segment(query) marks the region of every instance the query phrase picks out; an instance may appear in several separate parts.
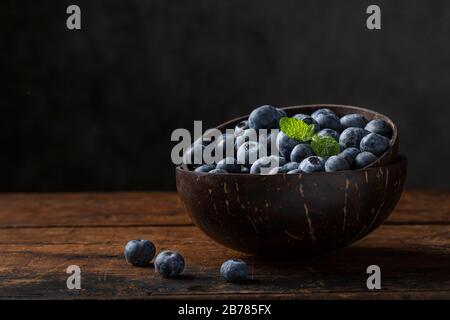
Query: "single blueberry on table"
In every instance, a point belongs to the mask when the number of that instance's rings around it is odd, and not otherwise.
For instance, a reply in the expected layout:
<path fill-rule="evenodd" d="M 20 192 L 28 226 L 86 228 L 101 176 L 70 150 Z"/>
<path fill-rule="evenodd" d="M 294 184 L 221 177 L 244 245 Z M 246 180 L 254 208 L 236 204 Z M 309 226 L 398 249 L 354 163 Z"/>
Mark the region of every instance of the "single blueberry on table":
<path fill-rule="evenodd" d="M 241 169 L 241 167 L 234 158 L 228 157 L 229 158 L 225 158 L 219 161 L 216 166 L 216 169 L 220 169 L 224 170 L 229 173 L 240 173 Z"/>
<path fill-rule="evenodd" d="M 299 163 L 306 158 L 314 155 L 314 153 L 309 144 L 304 144 L 303 143 L 296 145 L 292 150 L 290 156 L 290 161 L 295 162 Z"/>
<path fill-rule="evenodd" d="M 340 118 L 340 122 L 343 129 L 351 127 L 356 127 L 363 128 L 367 125 L 367 120 L 363 115 L 359 114 L 347 114 Z"/>
<path fill-rule="evenodd" d="M 248 123 L 249 127 L 256 130 L 263 129 L 275 129 L 279 128 L 279 121 L 281 117 L 280 113 L 278 109 L 272 106 L 268 105 L 264 105 L 253 110 L 250 114 L 248 119 Z"/>
<path fill-rule="evenodd" d="M 329 114 L 321 113 L 314 117 L 314 118 L 322 129 L 327 128 L 340 132 L 342 127 L 341 126 L 340 120 L 337 116 L 333 114 Z"/>
<path fill-rule="evenodd" d="M 133 265 L 138 266 L 145 266 L 149 264 L 153 258 L 156 250 L 154 245 L 151 241 L 147 240 L 130 240 L 126 245 L 124 251 L 124 255 L 127 262 Z"/>
<path fill-rule="evenodd" d="M 309 125 L 314 124 L 314 130 L 316 133 L 320 131 L 320 126 L 316 120 L 310 116 L 309 115 L 301 114 L 297 114 L 292 117 L 295 118 L 304 122 Z"/>
<path fill-rule="evenodd" d="M 300 169 L 295 169 L 293 170 L 292 170 L 286 173 L 289 174 L 299 174 L 304 172 Z"/>
<path fill-rule="evenodd" d="M 210 172 L 210 171 L 215 169 L 216 166 L 213 164 L 206 164 L 204 165 L 200 165 L 202 166 L 198 167 L 193 171 L 198 172 Z"/>
<path fill-rule="evenodd" d="M 235 126 L 234 132 L 234 136 L 238 136 L 242 134 L 246 129 L 249 129 L 248 122 L 249 121 L 245 120 L 240 122 Z"/>
<path fill-rule="evenodd" d="M 178 252 L 166 250 L 158 254 L 155 260 L 155 270 L 159 273 L 164 277 L 170 278 L 175 277 L 183 272 L 185 266 L 185 262 L 183 257 Z"/>
<path fill-rule="evenodd" d="M 343 148 L 358 147 L 359 147 L 360 143 L 364 136 L 365 136 L 370 133 L 364 129 L 355 127 L 352 127 L 345 129 L 341 134 L 339 138 L 339 143 Z"/>
<path fill-rule="evenodd" d="M 359 149 L 354 147 L 350 147 L 350 148 L 345 149 L 338 155 L 346 159 L 350 166 L 350 168 L 353 168 L 355 163 L 355 159 L 358 154 L 360 153 L 360 151 Z"/>
<path fill-rule="evenodd" d="M 376 133 L 370 133 L 363 138 L 360 143 L 360 150 L 363 151 L 367 151 L 372 153 L 377 156 L 381 156 L 389 147 L 389 143 L 390 143 L 389 139 L 383 136 Z"/>
<path fill-rule="evenodd" d="M 310 115 L 314 118 L 320 114 L 328 114 L 335 115 L 335 113 L 331 110 L 327 108 L 323 108 L 319 109 L 315 111 Z"/>
<path fill-rule="evenodd" d="M 310 156 L 302 161 L 299 166 L 299 170 L 300 169 L 304 172 L 308 173 L 315 172 L 319 172 L 324 171 L 324 165 L 322 161 L 319 157 L 315 156 Z"/>
<path fill-rule="evenodd" d="M 290 159 L 290 155 L 292 151 L 293 148 L 300 143 L 300 142 L 287 136 L 284 132 L 280 131 L 277 137 L 276 143 L 280 154 L 289 161 Z"/>
<path fill-rule="evenodd" d="M 330 136 L 338 142 L 339 142 L 339 138 L 340 134 L 336 131 L 332 129 L 326 128 L 319 131 L 317 135 L 321 137 L 326 136 Z"/>
<path fill-rule="evenodd" d="M 243 260 L 237 259 L 231 259 L 224 262 L 220 268 L 220 272 L 223 278 L 227 281 L 233 283 L 237 283 L 246 281 L 248 277 L 248 268 L 246 264 Z"/>
<path fill-rule="evenodd" d="M 376 133 L 390 139 L 391 138 L 393 133 L 392 128 L 385 120 L 380 119 L 376 119 L 371 121 L 365 126 L 365 129 L 373 133 Z"/>
<path fill-rule="evenodd" d="M 227 174 L 228 172 L 222 169 L 214 169 L 208 172 L 210 174 Z"/>
<path fill-rule="evenodd" d="M 358 154 L 355 159 L 355 168 L 359 169 L 364 167 L 373 162 L 377 160 L 377 157 L 373 154 L 369 152 L 365 151 Z"/>
<path fill-rule="evenodd" d="M 328 172 L 333 172 L 347 170 L 350 168 L 349 164 L 345 158 L 338 156 L 330 156 L 325 163 L 325 171 Z"/>

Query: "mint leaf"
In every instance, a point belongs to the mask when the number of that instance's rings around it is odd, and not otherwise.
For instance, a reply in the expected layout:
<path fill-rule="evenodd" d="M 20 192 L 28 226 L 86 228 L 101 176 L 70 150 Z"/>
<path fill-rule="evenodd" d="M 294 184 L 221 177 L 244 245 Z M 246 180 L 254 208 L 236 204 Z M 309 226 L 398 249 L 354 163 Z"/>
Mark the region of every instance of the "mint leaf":
<path fill-rule="evenodd" d="M 315 154 L 318 156 L 326 158 L 339 154 L 340 150 L 340 146 L 338 142 L 333 138 L 330 136 L 323 136 L 321 137 L 317 135 L 314 135 L 311 142 L 311 147 Z"/>
<path fill-rule="evenodd" d="M 300 141 L 305 142 L 311 140 L 315 133 L 314 128 L 314 124 L 309 125 L 303 121 L 295 118 L 282 117 L 279 122 L 281 131 L 291 138 Z"/>

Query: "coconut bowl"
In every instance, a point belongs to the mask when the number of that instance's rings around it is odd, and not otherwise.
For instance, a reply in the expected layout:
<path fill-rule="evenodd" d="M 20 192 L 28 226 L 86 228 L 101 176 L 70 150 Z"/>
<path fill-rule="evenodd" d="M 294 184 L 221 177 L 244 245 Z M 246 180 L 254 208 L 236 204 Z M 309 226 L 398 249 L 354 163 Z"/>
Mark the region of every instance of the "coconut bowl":
<path fill-rule="evenodd" d="M 346 171 L 297 174 L 257 175 L 245 174 L 212 174 L 189 171 L 180 167 L 176 167 L 176 182 L 178 193 L 192 220 L 201 230 L 218 243 L 233 249 L 250 254 L 267 256 L 286 255 L 297 258 L 311 256 L 344 247 L 362 238 L 377 228 L 392 212 L 401 195 L 407 171 L 407 163 L 405 158 L 399 157 L 387 165 Z M 285 110 L 295 113 L 305 111 L 305 107 L 292 107 Z M 354 107 L 348 107 L 345 112 L 354 111 Z M 344 112 L 340 107 L 334 111 Z M 309 105 L 306 109 L 314 110 Z"/>

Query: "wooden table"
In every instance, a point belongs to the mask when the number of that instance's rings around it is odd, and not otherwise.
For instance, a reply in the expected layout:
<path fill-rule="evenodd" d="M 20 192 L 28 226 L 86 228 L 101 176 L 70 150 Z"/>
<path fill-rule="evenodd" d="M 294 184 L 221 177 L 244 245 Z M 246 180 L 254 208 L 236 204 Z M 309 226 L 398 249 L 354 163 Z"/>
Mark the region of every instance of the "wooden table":
<path fill-rule="evenodd" d="M 392 299 L 413 298 L 450 298 L 450 192 L 410 191 L 405 192 L 396 210 L 385 224 L 366 238 L 351 246 L 333 253 L 306 261 L 271 261 L 244 255 L 216 244 L 197 229 L 190 221 L 175 193 L 62 193 L 42 194 L 0 194 L 0 298 L 66 299 L 105 298 L 223 298 L 325 299 L 336 298 Z M 140 268 L 127 265 L 123 257 L 123 247 L 129 239 L 146 238 L 154 241 L 158 249 L 174 249 L 184 254 L 187 264 L 183 278 L 178 279 L 164 279 L 156 275 L 153 268 Z M 218 272 L 222 261 L 234 257 L 241 257 L 248 262 L 253 280 L 243 285 L 229 284 L 221 279 Z M 366 267 L 374 264 L 381 267 L 382 290 L 369 291 L 366 286 Z M 81 290 L 68 290 L 66 268 L 70 265 L 78 265 L 81 269 Z"/>

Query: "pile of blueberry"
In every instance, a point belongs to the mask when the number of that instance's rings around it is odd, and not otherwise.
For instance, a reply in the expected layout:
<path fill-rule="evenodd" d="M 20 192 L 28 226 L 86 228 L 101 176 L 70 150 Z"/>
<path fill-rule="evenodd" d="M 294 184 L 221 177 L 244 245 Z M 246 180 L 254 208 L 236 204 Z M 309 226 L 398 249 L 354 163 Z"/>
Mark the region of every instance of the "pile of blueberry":
<path fill-rule="evenodd" d="M 127 262 L 132 265 L 142 267 L 149 266 L 155 255 L 156 251 L 155 245 L 151 241 L 139 239 L 141 240 L 132 240 L 127 243 L 124 250 L 124 255 Z M 155 270 L 165 278 L 174 278 L 178 276 L 183 272 L 185 265 L 185 261 L 182 255 L 174 251 L 165 250 L 158 254 L 154 262 Z M 220 269 L 220 273 L 225 280 L 229 282 L 237 283 L 246 281 L 248 278 L 248 269 L 246 263 L 239 259 L 230 259 L 223 263 Z"/>
<path fill-rule="evenodd" d="M 264 141 L 249 141 L 247 133 L 250 129 L 257 132 L 261 129 L 280 129 L 280 119 L 287 116 L 284 110 L 268 105 L 264 105 L 253 110 L 247 120 L 240 122 L 235 128 L 233 135 L 225 133 L 215 141 L 217 145 L 224 148 L 228 140 L 234 145 L 233 157 L 226 157 L 214 164 L 188 165 L 188 168 L 197 172 L 207 172 L 211 174 L 242 173 L 261 174 L 264 168 L 270 168 L 266 173 L 270 174 L 285 173 L 290 174 L 326 171 L 330 172 L 362 168 L 378 159 L 389 147 L 393 132 L 391 127 L 386 121 L 379 119 L 368 121 L 363 115 L 354 113 L 345 115 L 340 118 L 331 110 L 327 108 L 318 109 L 310 115 L 302 114 L 297 114 L 292 117 L 314 127 L 315 134 L 319 137 L 328 136 L 335 140 L 338 145 L 338 151 L 334 155 L 325 157 L 319 155 L 314 152 L 310 142 L 297 140 L 289 136 L 284 131 L 279 131 L 275 137 L 268 136 Z M 188 153 L 189 158 L 197 148 L 203 150 L 209 143 L 203 141 L 199 143 L 194 143 Z M 271 141 L 275 141 L 278 150 L 276 154 L 269 154 Z M 258 157 L 262 149 L 266 149 L 265 156 Z M 274 162 L 279 165 L 275 167 L 271 166 Z M 252 157 L 255 161 L 249 161 Z"/>

